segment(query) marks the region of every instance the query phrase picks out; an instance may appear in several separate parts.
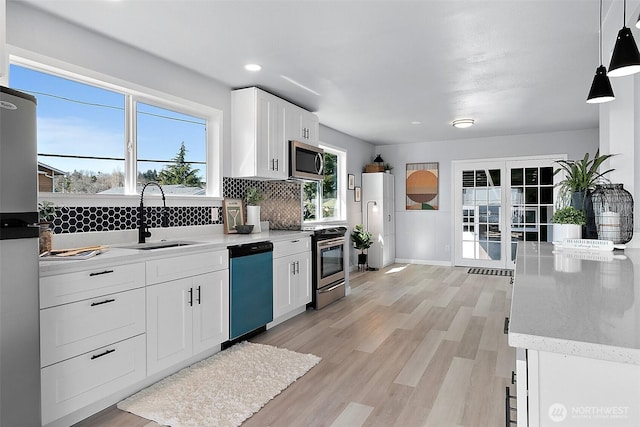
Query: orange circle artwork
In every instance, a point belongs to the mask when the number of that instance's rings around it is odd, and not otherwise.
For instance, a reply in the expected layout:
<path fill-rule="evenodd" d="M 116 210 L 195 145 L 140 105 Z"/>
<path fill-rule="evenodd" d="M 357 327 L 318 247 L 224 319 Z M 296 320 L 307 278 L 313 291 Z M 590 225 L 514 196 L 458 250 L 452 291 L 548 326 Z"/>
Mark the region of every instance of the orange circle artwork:
<path fill-rule="evenodd" d="M 423 170 L 418 170 L 411 173 L 408 177 L 406 182 L 407 196 L 408 198 L 417 203 L 425 203 L 434 199 L 437 195 L 437 177 L 431 171 Z"/>

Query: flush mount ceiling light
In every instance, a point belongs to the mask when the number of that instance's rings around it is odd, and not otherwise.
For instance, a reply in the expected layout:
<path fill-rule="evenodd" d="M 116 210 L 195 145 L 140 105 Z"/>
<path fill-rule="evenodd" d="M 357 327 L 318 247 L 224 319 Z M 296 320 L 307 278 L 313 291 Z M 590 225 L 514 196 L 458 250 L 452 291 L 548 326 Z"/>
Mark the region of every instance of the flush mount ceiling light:
<path fill-rule="evenodd" d="M 462 129 L 462 128 L 466 128 L 470 127 L 474 125 L 474 119 L 458 119 L 451 122 L 454 127 Z"/>
<path fill-rule="evenodd" d="M 602 64 L 602 0 L 600 0 L 600 6 L 599 49 L 600 66 L 596 68 L 596 72 L 586 102 L 589 103 L 602 103 L 614 100 L 615 98 L 609 79 L 606 72 L 606 68 Z"/>
<path fill-rule="evenodd" d="M 640 72 L 640 54 L 631 31 L 625 24 L 626 20 L 626 0 L 624 1 L 623 24 L 623 28 L 619 30 L 609 67 L 608 76 L 615 77 L 624 76 Z"/>
<path fill-rule="evenodd" d="M 255 71 L 259 71 L 263 68 L 258 64 L 255 64 L 251 63 L 253 64 L 247 64 L 244 66 L 245 70 L 250 71 L 257 72 Z"/>

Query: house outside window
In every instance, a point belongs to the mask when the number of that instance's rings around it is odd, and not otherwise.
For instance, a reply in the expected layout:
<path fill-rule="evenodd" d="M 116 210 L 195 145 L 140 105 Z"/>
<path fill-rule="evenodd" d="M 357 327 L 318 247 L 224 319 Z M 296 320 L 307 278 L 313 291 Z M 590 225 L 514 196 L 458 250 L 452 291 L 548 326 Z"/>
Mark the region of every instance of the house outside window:
<path fill-rule="evenodd" d="M 47 72 L 17 64 L 10 64 L 10 84 L 13 88 L 32 94 L 37 98 L 38 142 L 38 162 L 57 171 L 51 187 L 52 192 L 72 194 L 136 194 L 145 183 L 153 180 L 165 185 L 165 193 L 185 196 L 202 195 L 214 196 L 212 189 L 207 190 L 207 186 L 212 179 L 214 167 L 210 164 L 215 153 L 207 130 L 212 119 L 206 110 L 202 115 L 187 107 L 133 91 L 107 84 L 101 85 L 92 79 Z M 47 190 L 48 186 L 40 186 L 42 192 Z M 212 187 L 219 190 L 219 184 Z"/>
<path fill-rule="evenodd" d="M 324 150 L 324 180 L 317 182 L 306 182 L 303 186 L 302 190 L 303 204 L 303 222 L 337 221 L 346 219 L 346 210 L 344 205 L 345 195 L 345 185 L 343 177 L 346 173 L 346 152 L 329 147 L 321 146 Z"/>

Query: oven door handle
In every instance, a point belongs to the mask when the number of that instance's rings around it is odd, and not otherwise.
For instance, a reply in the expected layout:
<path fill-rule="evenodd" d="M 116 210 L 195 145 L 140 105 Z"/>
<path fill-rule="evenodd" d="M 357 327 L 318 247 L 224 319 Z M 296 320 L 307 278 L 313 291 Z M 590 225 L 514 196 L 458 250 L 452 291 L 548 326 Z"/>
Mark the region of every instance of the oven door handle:
<path fill-rule="evenodd" d="M 338 238 L 336 239 L 335 239 L 319 241 L 317 243 L 318 248 L 325 248 L 323 247 L 342 245 L 346 242 L 344 238 Z"/>
<path fill-rule="evenodd" d="M 332 291 L 342 286 L 344 286 L 345 282 L 343 281 L 327 289 L 318 289 L 318 293 L 327 293 Z"/>

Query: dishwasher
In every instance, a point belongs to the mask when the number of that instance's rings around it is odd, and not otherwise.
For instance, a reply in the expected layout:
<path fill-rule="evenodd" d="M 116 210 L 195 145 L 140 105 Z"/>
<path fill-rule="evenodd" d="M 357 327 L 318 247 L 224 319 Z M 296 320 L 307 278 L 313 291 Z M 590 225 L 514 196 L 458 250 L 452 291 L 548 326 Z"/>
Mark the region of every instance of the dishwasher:
<path fill-rule="evenodd" d="M 266 324 L 273 321 L 273 244 L 269 242 L 256 242 L 229 247 L 230 301 L 230 342 L 262 328 L 266 329 Z"/>

